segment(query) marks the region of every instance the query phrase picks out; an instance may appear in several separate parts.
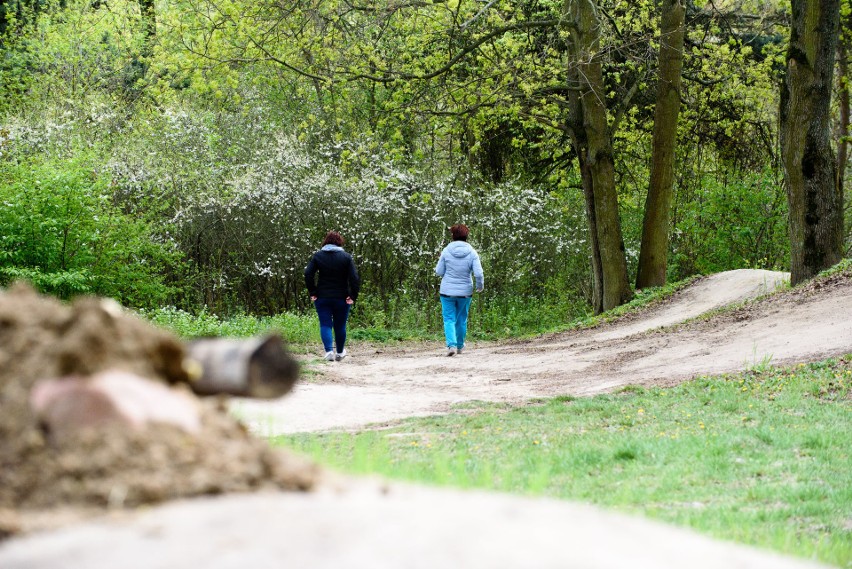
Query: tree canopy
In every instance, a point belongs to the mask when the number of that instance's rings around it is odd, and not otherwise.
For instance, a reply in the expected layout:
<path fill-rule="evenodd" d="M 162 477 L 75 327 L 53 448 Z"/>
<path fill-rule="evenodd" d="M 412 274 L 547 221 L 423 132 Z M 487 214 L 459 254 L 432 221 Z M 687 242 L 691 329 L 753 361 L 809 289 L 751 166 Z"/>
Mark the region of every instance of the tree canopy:
<path fill-rule="evenodd" d="M 293 277 L 321 234 L 332 227 L 346 231 L 365 270 L 366 293 L 373 288 L 384 312 L 399 298 L 429 295 L 431 256 L 440 248 L 448 223 L 467 221 L 498 284 L 494 300 L 517 297 L 557 303 L 566 291 L 573 307 L 609 308 L 626 300 L 637 271 L 655 145 L 654 128 L 661 75 L 661 1 L 452 0 L 112 1 L 3 2 L 0 144 L 4 199 L 20 195 L 22 172 L 91 168 L 113 215 L 128 216 L 164 249 L 159 253 L 139 251 L 169 301 L 179 306 L 269 312 L 306 306 L 303 294 Z M 779 87 L 784 73 L 791 12 L 786 2 L 741 1 L 684 4 L 678 115 L 672 133 L 670 215 L 659 223 L 668 237 L 663 276 L 670 279 L 742 266 L 788 268 L 789 242 L 778 127 Z M 5 256 L 6 277 L 42 261 Z M 583 37 L 580 12 L 587 9 L 594 22 Z M 836 134 L 844 124 L 839 107 L 832 107 Z M 93 280 L 85 289 L 107 290 Z M 612 166 L 600 169 L 607 154 Z"/>

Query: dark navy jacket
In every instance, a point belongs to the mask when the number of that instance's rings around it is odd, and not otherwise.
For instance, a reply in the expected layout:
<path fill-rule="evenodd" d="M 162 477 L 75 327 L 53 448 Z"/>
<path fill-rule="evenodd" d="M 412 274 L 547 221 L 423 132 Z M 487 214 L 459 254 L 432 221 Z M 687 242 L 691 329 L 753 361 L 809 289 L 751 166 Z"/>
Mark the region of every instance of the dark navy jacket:
<path fill-rule="evenodd" d="M 305 281 L 310 295 L 320 298 L 333 298 L 344 299 L 349 296 L 353 301 L 357 299 L 360 288 L 360 279 L 351 255 L 338 246 L 332 245 L 326 245 L 314 254 L 304 271 Z"/>

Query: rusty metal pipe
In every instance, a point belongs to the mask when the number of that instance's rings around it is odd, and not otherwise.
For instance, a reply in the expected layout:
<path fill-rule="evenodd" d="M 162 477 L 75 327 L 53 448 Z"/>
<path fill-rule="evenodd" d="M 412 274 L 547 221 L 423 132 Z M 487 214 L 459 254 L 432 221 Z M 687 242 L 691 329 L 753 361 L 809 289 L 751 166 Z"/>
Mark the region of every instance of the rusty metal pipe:
<path fill-rule="evenodd" d="M 187 359 L 184 367 L 189 371 L 191 388 L 199 395 L 229 394 L 246 397 L 270 399 L 281 397 L 292 389 L 299 375 L 299 364 L 288 352 L 280 335 L 245 339 L 206 338 L 187 342 Z"/>

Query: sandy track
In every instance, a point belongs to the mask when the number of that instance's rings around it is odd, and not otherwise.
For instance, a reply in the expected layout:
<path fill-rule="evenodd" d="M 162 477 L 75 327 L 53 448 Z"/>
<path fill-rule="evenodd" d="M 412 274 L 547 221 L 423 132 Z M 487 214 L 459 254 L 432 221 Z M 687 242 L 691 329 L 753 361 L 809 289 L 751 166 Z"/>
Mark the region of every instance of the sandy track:
<path fill-rule="evenodd" d="M 410 417 L 446 412 L 455 404 L 471 401 L 519 401 L 542 396 L 595 394 L 630 384 L 671 384 L 700 375 L 733 371 L 770 362 L 774 364 L 813 360 L 852 351 L 852 286 L 840 286 L 814 294 L 784 294 L 757 303 L 732 314 L 721 314 L 705 320 L 681 324 L 709 312 L 769 293 L 788 278 L 785 273 L 754 270 L 736 270 L 701 279 L 659 307 L 629 319 L 593 329 L 519 342 L 472 346 L 463 354 L 449 359 L 439 348 L 412 351 L 392 350 L 373 354 L 354 347 L 352 357 L 341 363 L 323 364 L 323 380 L 299 385 L 294 394 L 275 402 L 236 401 L 233 408 L 257 433 L 264 435 L 334 429 L 348 429 Z"/>

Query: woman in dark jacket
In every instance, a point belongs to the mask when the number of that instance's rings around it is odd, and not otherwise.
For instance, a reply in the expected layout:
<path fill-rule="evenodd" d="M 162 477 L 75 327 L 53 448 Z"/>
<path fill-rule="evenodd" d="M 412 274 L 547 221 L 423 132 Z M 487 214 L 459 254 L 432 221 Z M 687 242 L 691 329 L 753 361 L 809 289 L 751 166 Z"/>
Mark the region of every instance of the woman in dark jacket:
<path fill-rule="evenodd" d="M 341 361 L 347 354 L 345 349 L 346 333 L 346 325 L 350 308 L 357 298 L 360 287 L 360 279 L 351 255 L 343 250 L 344 240 L 338 232 L 330 230 L 323 241 L 321 249 L 314 254 L 304 271 L 306 285 L 319 317 L 321 338 L 325 349 L 325 359 L 329 361 Z"/>

